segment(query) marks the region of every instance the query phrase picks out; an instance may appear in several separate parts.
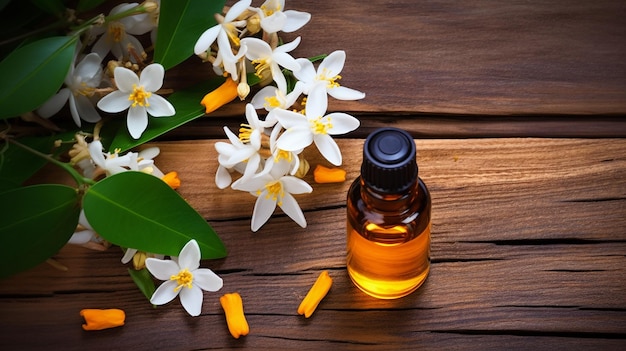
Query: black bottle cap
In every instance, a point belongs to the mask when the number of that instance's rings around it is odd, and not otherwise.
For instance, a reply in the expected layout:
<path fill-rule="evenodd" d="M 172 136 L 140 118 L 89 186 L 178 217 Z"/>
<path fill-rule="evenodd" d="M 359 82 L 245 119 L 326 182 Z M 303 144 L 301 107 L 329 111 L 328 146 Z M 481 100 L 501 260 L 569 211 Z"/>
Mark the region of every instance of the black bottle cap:
<path fill-rule="evenodd" d="M 418 166 L 416 162 L 416 150 L 413 138 L 406 131 L 395 128 L 388 127 L 378 129 L 371 133 L 367 138 L 364 145 L 363 154 L 363 162 L 361 166 L 361 176 L 367 186 L 378 192 L 388 194 L 397 194 L 405 192 L 412 186 L 417 179 L 418 173 Z"/>

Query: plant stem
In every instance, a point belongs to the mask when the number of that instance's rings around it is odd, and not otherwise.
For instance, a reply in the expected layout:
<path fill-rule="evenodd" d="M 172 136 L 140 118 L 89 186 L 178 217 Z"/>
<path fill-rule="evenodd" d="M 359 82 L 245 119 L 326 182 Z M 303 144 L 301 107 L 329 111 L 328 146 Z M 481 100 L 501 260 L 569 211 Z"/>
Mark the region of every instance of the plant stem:
<path fill-rule="evenodd" d="M 76 182 L 79 187 L 85 185 L 94 185 L 96 182 L 93 180 L 85 177 L 78 173 L 70 164 L 59 161 L 49 155 L 43 153 L 30 147 L 15 140 L 10 138 L 4 138 L 7 142 L 17 146 L 54 164 L 60 167 L 69 173 Z"/>

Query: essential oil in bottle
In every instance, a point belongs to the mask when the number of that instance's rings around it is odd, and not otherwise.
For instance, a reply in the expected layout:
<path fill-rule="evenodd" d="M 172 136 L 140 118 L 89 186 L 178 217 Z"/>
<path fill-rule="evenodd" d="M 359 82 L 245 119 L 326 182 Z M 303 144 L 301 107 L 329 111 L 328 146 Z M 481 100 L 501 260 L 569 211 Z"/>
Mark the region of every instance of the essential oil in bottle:
<path fill-rule="evenodd" d="M 386 299 L 400 298 L 416 290 L 428 276 L 430 263 L 431 198 L 426 186 L 418 176 L 415 144 L 413 138 L 405 131 L 395 128 L 379 128 L 368 136 L 364 144 L 361 174 L 350 187 L 347 198 L 347 270 L 351 279 L 356 286 L 366 293 L 377 298 Z"/>

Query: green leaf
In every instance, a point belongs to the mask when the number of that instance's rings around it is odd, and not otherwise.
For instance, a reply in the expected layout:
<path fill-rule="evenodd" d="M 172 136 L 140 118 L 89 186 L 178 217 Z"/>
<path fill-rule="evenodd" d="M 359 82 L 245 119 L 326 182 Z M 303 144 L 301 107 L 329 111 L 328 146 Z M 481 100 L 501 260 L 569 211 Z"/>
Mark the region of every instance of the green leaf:
<path fill-rule="evenodd" d="M 80 211 L 79 196 L 76 189 L 63 185 L 45 184 L 20 188 L 7 191 L 0 194 L 0 202 L 4 206 L 0 214 L 0 254 L 5 264 L 0 265 L 0 279 L 38 265 L 56 253 L 60 248 L 66 244 L 76 228 Z"/>
<path fill-rule="evenodd" d="M 92 9 L 103 3 L 106 0 L 80 0 L 78 4 L 76 10 L 80 12 L 81 12 Z"/>
<path fill-rule="evenodd" d="M 154 61 L 163 65 L 166 70 L 182 62 L 194 54 L 193 49 L 197 40 L 204 31 L 216 24 L 214 13 L 222 13 L 225 1 L 187 0 L 162 0 L 161 2 L 159 22 L 157 32 L 157 39 L 155 44 Z"/>
<path fill-rule="evenodd" d="M 204 115 L 205 109 L 200 103 L 204 95 L 220 86 L 224 82 L 224 78 L 215 78 L 196 85 L 188 89 L 179 91 L 169 96 L 168 100 L 174 107 L 177 113 L 173 116 L 167 117 L 150 118 L 148 127 L 139 139 L 133 139 L 126 129 L 126 124 L 120 126 L 116 135 L 111 143 L 110 150 L 118 148 L 122 151 L 125 151 L 149 141 L 164 134 L 169 131 Z"/>
<path fill-rule="evenodd" d="M 204 259 L 226 257 L 226 249 L 214 230 L 181 196 L 160 179 L 154 176 L 140 172 L 128 171 L 110 176 L 90 187 L 84 196 L 83 205 L 87 220 L 98 234 L 113 244 L 152 253 L 174 256 L 178 256 L 184 245 L 193 238 L 198 242 Z"/>
<path fill-rule="evenodd" d="M 0 152 L 0 192 L 19 187 L 47 163 L 46 160 L 16 145 L 6 143 Z M 69 140 L 73 138 L 74 132 L 68 132 L 58 135 L 39 137 L 26 137 L 18 139 L 19 142 L 29 147 L 46 154 L 57 154 L 66 150 L 69 146 L 54 149 L 54 140 Z"/>
<path fill-rule="evenodd" d="M 34 110 L 41 105 L 57 92 L 61 86 L 73 60 L 76 46 L 76 37 L 52 37 L 42 39 L 21 47 L 9 54 L 0 64 L 0 114 L 0 119 L 4 119 L 17 116 L 23 113 Z"/>
<path fill-rule="evenodd" d="M 151 275 L 146 268 L 139 270 L 132 269 L 128 269 L 129 274 L 139 289 L 144 295 L 149 301 L 156 290 L 154 282 Z"/>
<path fill-rule="evenodd" d="M 66 8 L 63 0 L 30 0 L 32 3 L 46 13 L 51 14 L 58 17 L 62 16 Z"/>

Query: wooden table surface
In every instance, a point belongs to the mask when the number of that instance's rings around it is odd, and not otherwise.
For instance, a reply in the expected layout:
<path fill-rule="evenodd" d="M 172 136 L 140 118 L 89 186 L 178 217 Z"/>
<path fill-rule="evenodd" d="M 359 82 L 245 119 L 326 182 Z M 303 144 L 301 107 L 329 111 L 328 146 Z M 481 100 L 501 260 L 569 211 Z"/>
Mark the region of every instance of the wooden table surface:
<path fill-rule="evenodd" d="M 348 53 L 341 83 L 367 93 L 363 101 L 331 101 L 330 109 L 352 113 L 361 120 L 361 128 L 339 140 L 348 181 L 338 184 L 314 184 L 311 174 L 304 178 L 314 186 L 313 194 L 297 196 L 310 225 L 303 230 L 279 211 L 255 234 L 249 228 L 254 198 L 244 193 L 217 189 L 213 181 L 217 165 L 214 143 L 224 137 L 220 126 L 242 123 L 242 104 L 231 104 L 152 143 L 162 148 L 157 163 L 163 171 L 177 170 L 183 183 L 178 191 L 215 228 L 229 250 L 228 258 L 203 261 L 202 266 L 215 270 L 225 281 L 219 293 L 205 293 L 201 317 L 190 318 L 177 301 L 153 309 L 131 280 L 117 247 L 101 252 L 66 245 L 54 258 L 70 269 L 65 273 L 45 264 L 0 282 L 0 350 L 196 350 L 234 348 L 265 349 L 436 349 L 441 350 L 538 349 L 626 349 L 626 59 L 626 3 L 617 1 L 430 1 L 339 1 L 324 7 L 314 0 L 286 2 L 288 8 L 312 12 L 312 21 L 298 33 L 304 41 L 293 55 L 303 57 L 343 49 Z M 376 127 L 393 124 L 411 132 L 416 139 L 420 175 L 431 191 L 433 202 L 432 269 L 428 280 L 418 291 L 402 299 L 388 301 L 369 298 L 352 285 L 345 270 L 345 195 L 350 182 L 358 176 L 364 137 Z M 229 334 L 218 299 L 223 293 L 240 292 L 251 334 L 236 340 Z M 82 331 L 79 311 L 84 308 L 120 308 L 126 311 L 126 326 L 95 332 Z M 295 311 L 321 270 L 328 270 L 335 283 L 312 317 L 306 320 Z M 199 78 L 192 61 L 167 74 L 165 79 L 182 86 Z M 55 178 L 56 169 L 47 167 L 34 181 Z M 311 164 L 324 163 L 316 151 L 307 151 Z"/>

